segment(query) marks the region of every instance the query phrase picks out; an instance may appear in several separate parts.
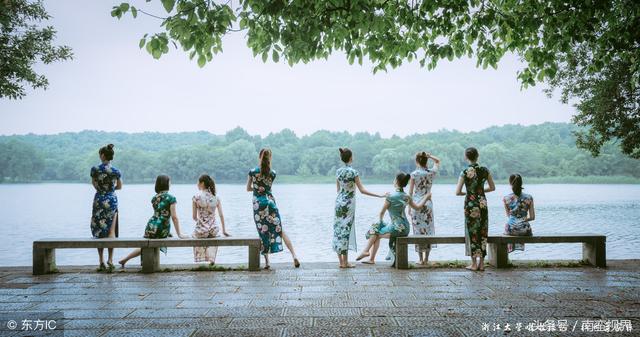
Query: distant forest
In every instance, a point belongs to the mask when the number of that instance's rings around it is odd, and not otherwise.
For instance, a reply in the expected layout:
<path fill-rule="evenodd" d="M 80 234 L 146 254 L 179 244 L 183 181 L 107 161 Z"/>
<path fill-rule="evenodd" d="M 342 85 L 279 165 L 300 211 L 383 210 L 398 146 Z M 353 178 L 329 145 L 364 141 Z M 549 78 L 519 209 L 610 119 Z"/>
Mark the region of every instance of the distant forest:
<path fill-rule="evenodd" d="M 628 158 L 621 154 L 615 144 L 606 145 L 600 157 L 594 158 L 584 151 L 576 148 L 573 133 L 577 126 L 565 123 L 546 123 L 531 126 L 510 125 L 488 128 L 478 132 L 442 131 L 398 137 L 383 138 L 379 134 L 320 131 L 301 137 L 288 128 L 264 137 L 251 135 L 241 128 L 236 128 L 221 136 L 205 132 L 158 133 L 154 132 L 134 133 L 87 131 L 52 135 L 26 135 L 0 136 L 0 181 L 5 182 L 34 182 L 51 181 L 88 182 L 90 167 L 99 164 L 98 148 L 108 143 L 114 143 L 116 152 L 113 164 L 120 169 L 126 182 L 152 182 L 158 174 L 169 174 L 174 182 L 193 182 L 203 172 L 211 173 L 219 182 L 239 182 L 244 180 L 248 171 L 257 164 L 257 154 L 260 148 L 269 147 L 274 151 L 273 168 L 288 182 L 330 181 L 336 168 L 340 166 L 338 147 L 350 147 L 354 152 L 354 166 L 365 177 L 374 181 L 389 181 L 398 170 L 410 171 L 414 169 L 414 154 L 419 151 L 431 152 L 442 160 L 441 176 L 453 181 L 465 165 L 462 153 L 467 146 L 476 146 L 480 152 L 480 162 L 490 168 L 496 179 L 504 179 L 515 171 L 529 178 L 560 182 L 584 176 L 583 182 L 615 177 L 606 181 L 640 182 L 640 161 Z"/>

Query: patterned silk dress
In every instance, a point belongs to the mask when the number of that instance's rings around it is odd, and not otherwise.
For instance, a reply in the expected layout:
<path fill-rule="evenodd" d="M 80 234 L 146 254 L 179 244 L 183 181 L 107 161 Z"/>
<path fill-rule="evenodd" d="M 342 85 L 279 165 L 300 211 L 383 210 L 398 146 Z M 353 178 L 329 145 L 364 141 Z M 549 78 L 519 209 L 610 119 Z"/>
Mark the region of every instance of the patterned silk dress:
<path fill-rule="evenodd" d="M 419 210 L 409 209 L 414 234 L 419 235 L 435 235 L 435 228 L 433 214 L 433 204 L 431 200 L 428 200 L 424 207 Z M 412 197 L 415 204 L 419 203 L 431 190 L 434 178 L 436 176 L 438 169 L 437 165 L 432 169 L 418 168 L 410 174 L 414 181 L 414 191 Z M 420 245 L 416 245 L 415 248 L 417 252 L 429 252 L 431 248 L 433 248 L 437 245 L 424 244 Z"/>
<path fill-rule="evenodd" d="M 357 251 L 356 245 L 355 228 L 354 223 L 356 202 L 355 193 L 356 185 L 355 180 L 359 173 L 348 164 L 336 170 L 336 177 L 339 187 L 339 189 L 335 204 L 335 210 L 333 243 L 333 250 L 338 254 L 345 254 L 350 250 Z"/>
<path fill-rule="evenodd" d="M 405 209 L 411 198 L 401 189 L 399 189 L 387 197 L 385 201 L 389 202 L 389 206 L 388 210 L 391 220 L 388 224 L 383 221 L 372 224 L 365 236 L 367 240 L 372 236 L 370 235 L 381 234 L 379 235 L 390 233 L 389 246 L 389 253 L 385 260 L 395 260 L 396 250 L 396 238 L 402 236 L 408 236 L 410 224 L 405 214 Z"/>
<path fill-rule="evenodd" d="M 484 191 L 484 185 L 488 178 L 490 172 L 487 168 L 474 163 L 462 171 L 460 177 L 464 178 L 464 183 L 466 190 L 464 209 L 465 219 L 465 248 L 467 256 L 486 256 L 486 248 L 488 232 L 488 211 L 487 202 Z"/>
<path fill-rule="evenodd" d="M 523 193 L 519 196 L 512 193 L 503 198 L 503 202 L 508 212 L 508 219 L 505 228 L 505 235 L 524 236 L 532 236 L 532 231 L 529 222 L 524 220 L 527 218 L 528 212 L 533 202 L 533 199 L 531 195 Z M 517 243 L 515 244 L 508 244 L 508 252 L 511 252 L 515 250 L 520 250 L 524 251 L 524 244 Z"/>
<path fill-rule="evenodd" d="M 175 197 L 165 191 L 157 194 L 153 197 L 151 201 L 154 211 L 154 215 L 149 220 L 145 230 L 144 237 L 150 239 L 163 239 L 171 236 L 170 232 L 171 224 L 171 205 L 177 202 Z M 167 250 L 165 246 L 159 249 L 166 254 Z"/>
<path fill-rule="evenodd" d="M 114 225 L 114 218 L 116 219 L 114 232 L 116 237 L 118 236 L 118 222 L 117 218 L 118 208 L 118 201 L 115 190 L 117 180 L 121 178 L 121 174 L 119 170 L 108 163 L 103 163 L 91 168 L 90 175 L 96 186 L 96 191 L 93 202 L 92 215 L 90 227 L 94 238 L 104 238 L 108 237 L 112 225 Z"/>
<path fill-rule="evenodd" d="M 265 176 L 259 173 L 261 168 L 257 167 L 249 172 L 252 182 L 254 219 L 258 233 L 261 239 L 261 254 L 270 254 L 280 252 L 283 250 L 281 234 L 282 230 L 280 216 L 275 199 L 271 191 L 272 184 L 276 177 L 276 172 L 272 170 Z"/>
<path fill-rule="evenodd" d="M 197 211 L 197 218 L 193 235 L 194 238 L 213 238 L 219 236 L 219 228 L 216 221 L 216 208 L 220 202 L 218 198 L 209 191 L 205 190 L 194 196 L 192 199 Z M 217 246 L 210 246 L 208 247 L 194 247 L 194 258 L 195 262 L 201 262 L 205 261 L 214 263 L 217 253 Z"/>

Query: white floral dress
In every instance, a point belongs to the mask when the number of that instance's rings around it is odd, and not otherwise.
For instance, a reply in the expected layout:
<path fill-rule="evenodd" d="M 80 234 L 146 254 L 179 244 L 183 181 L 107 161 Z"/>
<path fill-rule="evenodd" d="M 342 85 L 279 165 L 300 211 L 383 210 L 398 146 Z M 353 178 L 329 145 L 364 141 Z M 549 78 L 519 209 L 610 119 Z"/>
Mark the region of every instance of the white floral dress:
<path fill-rule="evenodd" d="M 195 195 L 192 199 L 197 211 L 197 218 L 193 235 L 194 238 L 213 238 L 219 236 L 219 228 L 215 218 L 216 208 L 220 202 L 219 198 L 207 191 L 201 191 L 199 194 Z M 207 247 L 193 247 L 195 262 L 205 262 L 203 261 L 214 263 L 217 253 L 217 246 L 211 246 Z"/>
<path fill-rule="evenodd" d="M 435 227 L 433 213 L 433 205 L 432 200 L 428 200 L 423 208 L 419 209 L 420 210 L 409 209 L 413 230 L 413 234 L 418 235 L 435 235 Z M 430 193 L 434 179 L 439 169 L 438 165 L 435 165 L 432 169 L 418 168 L 410 174 L 414 181 L 414 189 L 412 197 L 415 204 L 419 203 L 422 200 L 424 196 Z M 420 245 L 416 245 L 415 248 L 417 252 L 430 252 L 430 249 L 436 247 L 436 245 L 424 244 Z"/>
<path fill-rule="evenodd" d="M 359 174 L 357 170 L 353 169 L 350 165 L 346 165 L 336 170 L 336 177 L 339 187 L 339 189 L 335 204 L 334 231 L 333 239 L 332 243 L 333 249 L 337 254 L 345 254 L 350 250 L 357 251 L 356 245 L 355 228 L 354 224 L 356 200 L 355 195 L 356 184 L 355 181 Z"/>

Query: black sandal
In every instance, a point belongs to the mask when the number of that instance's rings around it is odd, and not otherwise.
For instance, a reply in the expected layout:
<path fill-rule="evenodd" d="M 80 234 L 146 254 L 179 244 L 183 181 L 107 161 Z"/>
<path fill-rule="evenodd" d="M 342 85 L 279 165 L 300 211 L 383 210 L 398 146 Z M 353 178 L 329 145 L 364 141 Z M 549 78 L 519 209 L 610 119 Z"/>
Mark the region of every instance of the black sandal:
<path fill-rule="evenodd" d="M 300 267 L 300 263 L 298 259 L 296 258 L 294 258 L 294 266 L 295 268 L 299 268 Z"/>

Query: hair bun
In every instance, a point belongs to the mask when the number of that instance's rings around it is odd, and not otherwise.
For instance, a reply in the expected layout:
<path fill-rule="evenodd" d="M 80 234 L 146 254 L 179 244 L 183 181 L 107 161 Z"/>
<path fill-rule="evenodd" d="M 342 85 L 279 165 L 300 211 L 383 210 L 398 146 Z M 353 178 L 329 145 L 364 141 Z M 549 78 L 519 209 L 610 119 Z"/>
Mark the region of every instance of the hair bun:
<path fill-rule="evenodd" d="M 340 153 L 344 153 L 344 149 L 341 147 L 340 146 L 339 151 Z"/>
<path fill-rule="evenodd" d="M 113 149 L 114 148 L 114 144 L 109 144 L 106 146 L 110 149 Z"/>

